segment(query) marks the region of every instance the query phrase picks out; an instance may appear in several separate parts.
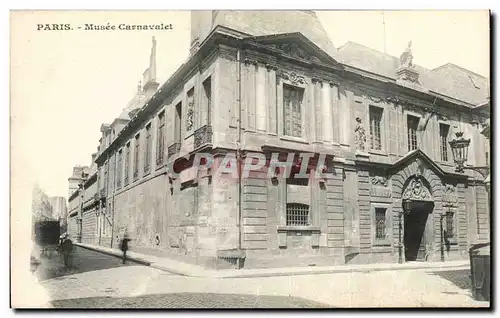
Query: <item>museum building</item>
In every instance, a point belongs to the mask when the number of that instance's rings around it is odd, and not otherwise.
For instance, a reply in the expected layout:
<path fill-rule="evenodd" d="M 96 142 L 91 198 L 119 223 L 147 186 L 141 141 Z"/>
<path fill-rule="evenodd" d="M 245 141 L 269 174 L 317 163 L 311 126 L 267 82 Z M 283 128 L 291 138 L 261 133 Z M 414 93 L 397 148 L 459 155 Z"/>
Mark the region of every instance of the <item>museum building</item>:
<path fill-rule="evenodd" d="M 485 185 L 486 176 L 475 169 L 460 169 L 460 165 L 482 167 L 489 166 L 489 140 L 481 133 L 490 119 L 488 79 L 456 65 L 448 64 L 430 70 L 414 64 L 410 42 L 399 59 L 350 41 L 336 49 L 313 11 L 192 11 L 191 16 L 191 49 L 189 57 L 164 84 L 156 83 L 156 42 L 154 38 L 149 66 L 134 97 L 113 123 L 101 125 L 102 138 L 92 160 L 95 167 L 69 198 L 69 229 L 80 242 L 116 248 L 125 230 L 132 239 L 132 251 L 161 255 L 214 268 L 245 268 L 350 264 L 357 263 L 428 261 L 467 259 L 469 245 L 489 240 L 490 226 L 489 193 Z M 227 157 L 232 155 L 239 164 L 250 154 L 258 153 L 269 159 L 276 153 L 283 162 L 293 153 L 293 165 L 313 174 L 319 169 L 330 174 L 330 178 L 295 178 L 278 169 L 272 175 L 263 170 L 232 178 L 211 168 L 199 167 L 195 159 L 198 153 L 210 153 L 216 166 L 224 165 Z M 453 141 L 464 139 L 470 140 L 467 148 L 456 150 Z M 304 169 L 299 153 L 309 153 L 311 159 Z M 326 159 L 324 166 L 315 164 L 321 156 Z"/>

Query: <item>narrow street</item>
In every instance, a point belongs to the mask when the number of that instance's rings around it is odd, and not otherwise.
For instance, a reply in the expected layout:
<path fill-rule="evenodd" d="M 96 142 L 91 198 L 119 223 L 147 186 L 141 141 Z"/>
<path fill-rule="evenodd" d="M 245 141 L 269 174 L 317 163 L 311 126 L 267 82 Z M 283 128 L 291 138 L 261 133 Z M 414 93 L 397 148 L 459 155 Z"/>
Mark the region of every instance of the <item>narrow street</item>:
<path fill-rule="evenodd" d="M 82 248 L 77 248 L 72 269 L 65 270 L 57 254 L 49 260 L 42 257 L 42 264 L 36 273 L 40 280 L 40 284 L 49 294 L 52 306 L 59 308 L 266 308 L 383 307 L 486 307 L 489 303 L 474 301 L 470 295 L 469 270 L 440 270 L 432 269 L 310 275 L 251 278 L 217 279 L 179 276 L 149 267 L 133 263 L 122 264 L 120 259 Z"/>

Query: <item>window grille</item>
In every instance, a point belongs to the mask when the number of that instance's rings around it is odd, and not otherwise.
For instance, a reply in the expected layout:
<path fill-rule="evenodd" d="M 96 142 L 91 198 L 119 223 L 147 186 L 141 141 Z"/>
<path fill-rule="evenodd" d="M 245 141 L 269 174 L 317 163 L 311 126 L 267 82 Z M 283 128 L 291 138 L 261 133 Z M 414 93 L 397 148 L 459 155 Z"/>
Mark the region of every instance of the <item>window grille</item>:
<path fill-rule="evenodd" d="M 375 208 L 375 217 L 376 229 L 375 238 L 378 240 L 384 240 L 386 237 L 386 209 L 384 208 Z"/>
<path fill-rule="evenodd" d="M 449 238 L 453 238 L 454 236 L 454 213 L 452 212 L 446 212 L 446 237 Z"/>
<path fill-rule="evenodd" d="M 287 204 L 286 219 L 286 226 L 306 226 L 310 225 L 309 216 L 309 206 L 305 204 L 290 203 Z"/>
<path fill-rule="evenodd" d="M 408 151 L 416 150 L 418 148 L 417 139 L 417 130 L 419 122 L 419 118 L 414 116 L 408 115 L 407 119 L 408 139 Z"/>
<path fill-rule="evenodd" d="M 383 110 L 382 109 L 378 107 L 370 106 L 370 112 L 369 110 L 370 118 L 370 131 L 371 145 L 371 149 L 377 150 L 381 150 L 382 148 L 381 135 L 381 128 L 382 114 Z"/>

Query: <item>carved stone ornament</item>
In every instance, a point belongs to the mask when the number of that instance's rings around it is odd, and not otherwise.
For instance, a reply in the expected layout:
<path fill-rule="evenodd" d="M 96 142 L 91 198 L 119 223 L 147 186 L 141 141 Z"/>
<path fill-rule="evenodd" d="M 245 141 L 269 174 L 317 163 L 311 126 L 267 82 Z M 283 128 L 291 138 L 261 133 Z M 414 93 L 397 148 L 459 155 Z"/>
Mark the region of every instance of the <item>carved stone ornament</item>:
<path fill-rule="evenodd" d="M 432 197 L 429 190 L 427 188 L 422 182 L 421 178 L 416 177 L 412 179 L 405 190 L 402 199 L 405 200 L 428 201 L 433 201 Z"/>
<path fill-rule="evenodd" d="M 387 187 L 388 186 L 388 182 L 387 178 L 386 178 L 382 176 L 372 176 L 371 179 L 371 184 L 377 186 Z"/>
<path fill-rule="evenodd" d="M 356 120 L 355 136 L 356 140 L 356 149 L 364 152 L 365 150 L 366 137 L 366 133 L 361 121 L 361 118 L 357 117 Z"/>
<path fill-rule="evenodd" d="M 304 76 L 299 75 L 296 73 L 292 71 L 293 72 L 283 72 L 285 71 L 281 72 L 280 77 L 291 82 L 291 83 L 295 85 L 300 84 L 306 84 L 306 81 Z"/>
<path fill-rule="evenodd" d="M 453 203 L 458 201 L 458 198 L 456 192 L 456 187 L 453 185 L 449 184 L 445 184 L 444 186 L 443 201 Z"/>
<path fill-rule="evenodd" d="M 405 51 L 401 54 L 400 59 L 400 67 L 412 68 L 413 66 L 413 62 L 412 64 L 413 57 L 411 49 L 411 45 L 412 43 L 413 42 L 409 41 L 408 45 Z"/>
<path fill-rule="evenodd" d="M 277 44 L 273 45 L 273 47 L 284 52 L 284 53 L 293 57 L 302 59 L 306 60 L 310 60 L 311 59 L 310 55 L 305 52 L 305 51 L 301 49 L 299 45 L 295 43 L 286 43 L 284 44 Z"/>

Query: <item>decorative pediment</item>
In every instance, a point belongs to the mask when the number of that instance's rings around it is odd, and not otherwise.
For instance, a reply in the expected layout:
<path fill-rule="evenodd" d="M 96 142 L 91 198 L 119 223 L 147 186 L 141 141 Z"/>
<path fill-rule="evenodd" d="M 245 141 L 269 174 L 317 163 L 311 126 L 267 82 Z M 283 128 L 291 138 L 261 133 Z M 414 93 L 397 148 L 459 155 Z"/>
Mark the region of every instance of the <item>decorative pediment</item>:
<path fill-rule="evenodd" d="M 249 45 L 253 43 L 260 47 L 269 49 L 279 54 L 311 63 L 315 63 L 331 65 L 337 65 L 338 62 L 303 35 L 300 33 L 290 33 L 286 34 L 282 34 L 251 37 L 245 39 Z"/>
<path fill-rule="evenodd" d="M 405 190 L 402 197 L 403 200 L 426 201 L 434 201 L 429 190 L 424 184 L 420 177 L 416 177 L 412 178 Z"/>

